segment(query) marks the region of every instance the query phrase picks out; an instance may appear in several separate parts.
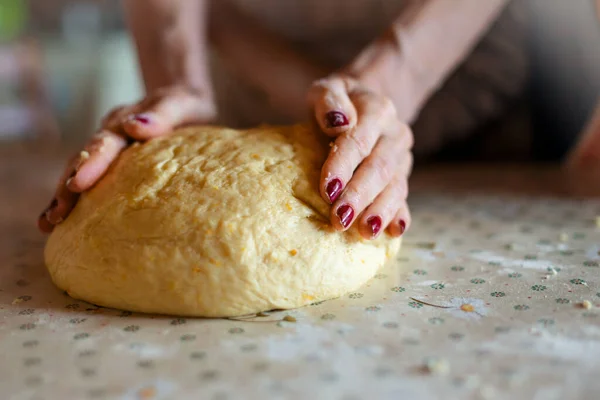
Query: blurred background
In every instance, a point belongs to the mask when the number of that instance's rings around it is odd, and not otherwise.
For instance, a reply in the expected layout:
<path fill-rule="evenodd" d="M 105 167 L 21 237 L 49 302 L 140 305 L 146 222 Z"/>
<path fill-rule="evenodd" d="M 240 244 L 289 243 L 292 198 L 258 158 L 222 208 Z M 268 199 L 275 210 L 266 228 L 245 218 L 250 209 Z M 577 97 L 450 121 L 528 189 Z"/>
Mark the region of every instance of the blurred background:
<path fill-rule="evenodd" d="M 143 92 L 137 70 L 136 55 L 125 29 L 119 0 L 0 0 L 0 144 L 17 141 L 62 143 L 71 142 L 80 143 L 93 132 L 101 117 L 112 107 L 138 99 Z M 536 140 L 544 145 L 538 147 L 538 158 L 547 159 L 561 157 L 574 141 L 574 132 L 580 131 L 592 113 L 600 91 L 600 26 L 593 0 L 520 0 L 528 3 L 530 13 L 531 81 L 528 97 Z"/>
<path fill-rule="evenodd" d="M 0 141 L 43 139 L 79 142 L 92 133 L 102 116 L 111 108 L 121 103 L 134 101 L 142 95 L 135 52 L 125 29 L 119 0 L 93 0 L 89 1 L 61 0 L 0 0 Z"/>

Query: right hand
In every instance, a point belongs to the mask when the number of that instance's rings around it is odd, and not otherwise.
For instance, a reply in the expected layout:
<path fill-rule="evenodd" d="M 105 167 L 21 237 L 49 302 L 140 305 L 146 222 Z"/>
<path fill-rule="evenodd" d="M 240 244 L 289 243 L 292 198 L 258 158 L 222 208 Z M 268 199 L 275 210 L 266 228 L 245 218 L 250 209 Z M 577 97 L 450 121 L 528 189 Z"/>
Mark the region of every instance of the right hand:
<path fill-rule="evenodd" d="M 158 89 L 136 104 L 121 106 L 114 109 L 103 119 L 100 130 L 95 134 L 80 153 L 71 159 L 61 177 L 53 199 L 50 204 L 38 218 L 38 227 L 43 232 L 48 233 L 68 216 L 78 200 L 79 194 L 91 188 L 106 172 L 110 166 L 131 141 L 142 141 L 170 134 L 174 128 L 184 125 L 206 123 L 211 122 L 216 116 L 216 108 L 210 96 L 181 86 Z"/>

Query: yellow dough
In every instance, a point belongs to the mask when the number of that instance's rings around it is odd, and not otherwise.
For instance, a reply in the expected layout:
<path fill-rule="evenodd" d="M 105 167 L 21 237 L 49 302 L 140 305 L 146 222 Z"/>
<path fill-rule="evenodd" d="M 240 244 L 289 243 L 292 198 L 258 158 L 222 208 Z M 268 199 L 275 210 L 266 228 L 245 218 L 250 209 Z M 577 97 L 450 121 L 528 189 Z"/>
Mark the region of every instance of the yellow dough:
<path fill-rule="evenodd" d="M 318 187 L 321 167 L 327 153 L 328 145 L 306 127 L 262 127 L 246 131 L 199 126 L 178 130 L 171 136 L 133 145 L 123 153 L 104 178 L 90 192 L 83 194 L 71 215 L 53 231 L 45 249 L 46 264 L 54 282 L 72 296 L 98 305 L 141 312 L 210 317 L 238 316 L 273 309 L 288 309 L 340 296 L 365 284 L 400 247 L 400 239 L 393 239 L 385 234 L 375 241 L 362 240 L 354 228 L 342 233 L 333 230 L 329 222 L 329 205 L 319 196 Z"/>

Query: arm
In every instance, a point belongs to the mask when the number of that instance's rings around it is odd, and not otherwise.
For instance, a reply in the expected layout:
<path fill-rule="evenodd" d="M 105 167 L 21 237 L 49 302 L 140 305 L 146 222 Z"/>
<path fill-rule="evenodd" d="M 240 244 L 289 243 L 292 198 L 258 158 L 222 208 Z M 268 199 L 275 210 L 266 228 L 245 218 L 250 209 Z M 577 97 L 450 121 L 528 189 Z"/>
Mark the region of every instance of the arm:
<path fill-rule="evenodd" d="M 147 91 L 151 92 L 162 87 L 180 85 L 190 87 L 203 92 L 211 92 L 207 59 L 206 22 L 207 2 L 203 0 L 125 0 L 124 5 L 128 24 L 137 48 L 141 70 Z"/>
<path fill-rule="evenodd" d="M 320 187 L 323 198 L 331 203 L 331 222 L 336 229 L 346 229 L 355 222 L 364 238 L 376 237 L 384 228 L 393 236 L 401 235 L 409 227 L 411 218 L 406 199 L 408 192 L 408 179 L 412 166 L 412 133 L 406 123 L 413 123 L 424 104 L 472 49 L 501 11 L 507 0 L 488 0 L 481 2 L 466 0 L 417 0 L 411 2 L 386 33 L 363 51 L 351 64 L 337 73 L 314 84 L 309 95 L 309 102 L 314 110 L 315 118 L 323 132 L 336 138 L 322 171 Z"/>
<path fill-rule="evenodd" d="M 60 179 L 53 199 L 37 220 L 41 231 L 49 232 L 66 218 L 77 202 L 79 194 L 91 188 L 104 174 L 131 140 L 145 140 L 169 134 L 175 128 L 181 125 L 210 122 L 216 116 L 206 58 L 206 0 L 125 0 L 125 6 L 128 22 L 137 47 L 141 69 L 147 92 L 146 97 L 139 102 L 115 108 L 104 119 L 99 130 L 85 146 L 84 150 L 70 160 Z"/>
<path fill-rule="evenodd" d="M 373 90 L 388 96 L 392 99 L 401 120 L 412 123 L 424 103 L 443 82 L 475 45 L 501 11 L 507 0 L 488 0 L 484 1 L 458 0 L 454 1 L 442 0 L 424 0 L 412 2 L 395 21 L 388 31 L 360 54 L 343 72 L 354 77 Z"/>

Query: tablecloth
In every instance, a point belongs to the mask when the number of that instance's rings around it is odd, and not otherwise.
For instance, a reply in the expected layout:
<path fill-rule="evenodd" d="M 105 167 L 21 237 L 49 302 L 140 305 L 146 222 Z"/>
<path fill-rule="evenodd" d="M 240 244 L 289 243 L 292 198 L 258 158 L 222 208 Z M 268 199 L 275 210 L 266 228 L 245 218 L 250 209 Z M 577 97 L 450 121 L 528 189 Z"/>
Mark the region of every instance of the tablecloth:
<path fill-rule="evenodd" d="M 600 201 L 592 197 L 565 197 L 563 192 L 538 193 L 486 190 L 518 183 L 527 190 L 559 182 L 556 173 L 514 168 L 511 179 L 500 166 L 480 174 L 480 179 L 467 178 L 474 168 L 447 168 L 416 176 L 410 202 L 414 219 L 397 258 L 360 289 L 342 297 L 298 309 L 273 312 L 265 316 L 236 320 L 183 318 L 139 314 L 104 308 L 73 299 L 53 286 L 43 264 L 44 237 L 35 229 L 35 217 L 50 193 L 62 163 L 44 155 L 17 156 L 11 152 L 3 152 L 0 167 L 0 398 L 13 400 L 70 399 L 450 399 L 597 399 L 600 395 L 600 220 Z"/>

